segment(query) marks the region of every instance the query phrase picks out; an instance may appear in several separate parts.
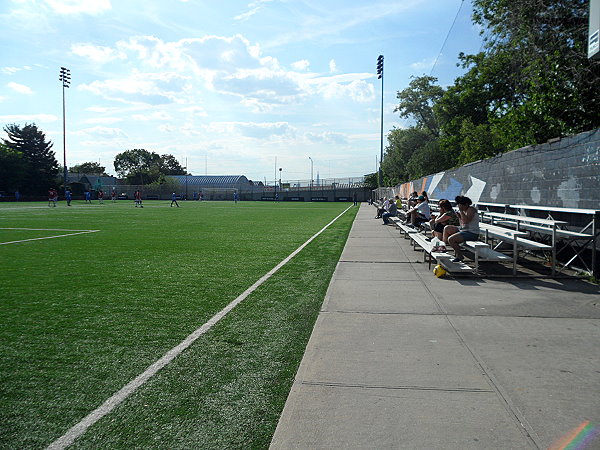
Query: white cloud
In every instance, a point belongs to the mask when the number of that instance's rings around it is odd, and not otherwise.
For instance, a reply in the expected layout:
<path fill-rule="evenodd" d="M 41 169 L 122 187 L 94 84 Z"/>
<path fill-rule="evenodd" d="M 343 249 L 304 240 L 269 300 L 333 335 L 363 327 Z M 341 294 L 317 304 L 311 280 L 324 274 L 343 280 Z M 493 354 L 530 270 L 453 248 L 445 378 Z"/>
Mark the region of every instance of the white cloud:
<path fill-rule="evenodd" d="M 108 47 L 99 46 L 95 46 L 91 44 L 80 43 L 71 45 L 71 51 L 73 54 L 87 58 L 94 62 L 102 64 L 118 59 L 125 59 L 126 57 L 125 53 Z"/>
<path fill-rule="evenodd" d="M 208 115 L 206 111 L 203 107 L 199 106 L 191 106 L 189 107 L 181 108 L 180 111 L 184 113 L 193 115 L 194 116 L 207 117 Z"/>
<path fill-rule="evenodd" d="M 334 132 L 326 132 L 318 133 L 308 132 L 304 136 L 311 142 L 316 143 L 339 144 L 343 145 L 348 143 L 349 141 L 347 136 L 343 134 Z"/>
<path fill-rule="evenodd" d="M 330 73 L 334 73 L 338 72 L 337 66 L 335 60 L 333 59 L 331 59 L 329 63 L 329 67 Z"/>
<path fill-rule="evenodd" d="M 8 83 L 6 86 L 16 92 L 23 94 L 27 94 L 28 95 L 33 94 L 33 91 L 27 86 L 18 83 L 12 82 Z"/>
<path fill-rule="evenodd" d="M 431 69 L 434 63 L 435 59 L 424 59 L 422 60 L 417 62 L 411 63 L 409 67 L 414 70 L 417 71 L 426 71 Z"/>
<path fill-rule="evenodd" d="M 272 0 L 256 0 L 248 5 L 249 11 L 235 16 L 233 20 L 243 21 L 247 20 L 251 17 L 259 12 L 263 8 L 265 4 L 274 1 Z"/>
<path fill-rule="evenodd" d="M 112 6 L 110 0 L 43 0 L 46 5 L 53 11 L 58 14 L 68 15 L 71 14 L 85 14 L 96 15 L 112 9 Z"/>
<path fill-rule="evenodd" d="M 92 106 L 85 109 L 87 110 L 87 111 L 99 113 L 105 113 L 110 111 L 111 109 L 112 108 L 96 106 Z"/>
<path fill-rule="evenodd" d="M 372 102 L 375 91 L 373 85 L 364 81 L 364 79 L 373 78 L 373 74 L 343 74 L 326 77 L 318 77 L 308 80 L 308 83 L 314 91 L 318 93 L 328 100 L 336 98 L 347 98 L 360 103 Z"/>
<path fill-rule="evenodd" d="M 185 93 L 188 88 L 188 81 L 189 77 L 170 72 L 154 73 L 142 73 L 136 70 L 128 78 L 99 81 L 95 81 L 89 84 L 83 84 L 79 86 L 79 89 L 91 92 L 107 99 L 117 100 L 127 103 L 163 104 L 174 103 L 185 103 Z"/>
<path fill-rule="evenodd" d="M 174 125 L 168 124 L 163 124 L 158 127 L 158 131 L 170 133 L 177 131 L 177 129 Z"/>
<path fill-rule="evenodd" d="M 5 67 L 0 70 L 3 74 L 12 75 L 22 70 L 25 70 L 25 67 L 21 68 L 15 67 Z M 27 69 L 30 70 L 30 69 L 31 68 Z"/>
<path fill-rule="evenodd" d="M 95 117 L 97 118 L 93 118 L 87 119 L 83 122 L 89 124 L 102 124 L 109 125 L 115 123 L 122 122 L 123 120 L 124 119 L 113 117 L 99 118 Z"/>
<path fill-rule="evenodd" d="M 292 68 L 293 68 L 298 71 L 306 71 L 309 69 L 310 63 L 309 61 L 305 60 L 299 60 L 301 61 L 297 61 L 291 64 Z"/>
<path fill-rule="evenodd" d="M 115 65 L 122 59 L 132 63 L 141 62 L 140 69 L 121 79 L 99 80 L 78 87 L 108 99 L 127 103 L 156 105 L 174 103 L 191 105 L 197 102 L 197 94 L 203 90 L 228 97 L 254 112 L 261 113 L 272 111 L 285 105 L 303 103 L 312 96 L 329 99 L 344 98 L 361 103 L 373 100 L 374 88 L 363 80 L 373 78 L 373 74 L 339 74 L 323 77 L 310 71 L 310 61 L 298 60 L 291 64 L 292 70 L 284 70 L 275 57 L 262 55 L 260 46 L 251 44 L 242 34 L 229 37 L 209 35 L 200 38 L 193 38 L 170 42 L 151 36 L 137 36 L 117 43 L 115 48 L 93 46 L 88 44 L 73 46 L 74 51 L 97 61 L 107 61 L 115 58 Z M 330 60 L 329 67 L 331 71 L 337 71 L 336 61 Z M 194 112 L 206 116 L 205 110 Z"/>
<path fill-rule="evenodd" d="M 295 134 L 295 129 L 290 126 L 288 122 L 265 122 L 261 123 L 251 122 L 214 122 L 209 125 L 203 127 L 208 132 L 221 135 L 225 134 L 232 135 L 239 135 L 246 137 L 257 139 L 264 139 L 278 136 Z"/>
<path fill-rule="evenodd" d="M 101 126 L 97 126 L 95 127 L 82 129 L 72 133 L 72 134 L 81 135 L 97 136 L 103 138 L 126 138 L 127 136 L 125 132 L 119 128 L 112 128 Z"/>
<path fill-rule="evenodd" d="M 6 115 L 0 116 L 0 122 L 23 122 L 32 123 L 30 122 L 39 123 L 49 123 L 54 122 L 59 119 L 57 116 L 50 114 L 40 114 L 26 115 L 22 114 L 20 115 Z"/>
<path fill-rule="evenodd" d="M 374 22 L 382 18 L 389 18 L 417 8 L 422 8 L 426 0 L 403 0 L 405 1 L 357 2 L 347 7 L 335 8 L 331 7 L 327 2 L 310 2 L 314 13 L 307 14 L 297 20 L 295 28 L 290 28 L 286 33 L 275 35 L 271 41 L 265 44 L 266 47 L 283 47 L 291 43 L 297 44 L 303 41 L 323 41 L 325 37 L 332 36 L 337 37 L 350 29 Z"/>
<path fill-rule="evenodd" d="M 167 113 L 163 111 L 156 111 L 149 114 L 136 114 L 132 115 L 132 119 L 140 121 L 147 121 L 156 120 L 163 121 L 172 120 L 172 117 Z"/>

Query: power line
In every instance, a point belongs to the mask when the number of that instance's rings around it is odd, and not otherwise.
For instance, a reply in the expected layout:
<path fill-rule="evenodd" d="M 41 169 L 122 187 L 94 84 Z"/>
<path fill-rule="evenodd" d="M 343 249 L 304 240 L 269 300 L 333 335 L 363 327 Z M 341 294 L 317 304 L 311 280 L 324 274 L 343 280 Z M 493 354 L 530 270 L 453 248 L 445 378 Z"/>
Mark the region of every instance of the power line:
<path fill-rule="evenodd" d="M 451 32 L 454 27 L 458 17 L 462 9 L 465 0 L 461 0 L 461 3 L 455 17 L 453 22 L 448 32 L 440 50 L 435 60 L 431 70 L 430 75 L 431 76 L 440 56 L 441 55 L 449 37 Z"/>

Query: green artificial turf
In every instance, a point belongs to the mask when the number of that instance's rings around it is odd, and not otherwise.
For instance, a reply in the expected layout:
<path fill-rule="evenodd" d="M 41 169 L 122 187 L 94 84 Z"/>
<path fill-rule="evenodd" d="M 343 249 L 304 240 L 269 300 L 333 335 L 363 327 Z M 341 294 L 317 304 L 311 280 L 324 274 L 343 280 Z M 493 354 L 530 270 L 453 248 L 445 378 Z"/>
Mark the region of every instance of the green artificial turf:
<path fill-rule="evenodd" d="M 312 204 L 276 203 L 183 202 L 182 208 L 169 208 L 169 202 L 147 202 L 143 210 L 127 202 L 87 205 L 75 202 L 73 207 L 0 206 L 0 228 L 100 230 L 96 233 L 2 245 L 0 281 L 0 448 L 44 448 L 205 322 L 349 206 L 337 203 Z M 321 235 L 198 341 L 74 443 L 76 448 L 267 448 L 357 208 L 353 208 Z M 0 242 L 62 234 L 66 232 L 0 230 Z"/>

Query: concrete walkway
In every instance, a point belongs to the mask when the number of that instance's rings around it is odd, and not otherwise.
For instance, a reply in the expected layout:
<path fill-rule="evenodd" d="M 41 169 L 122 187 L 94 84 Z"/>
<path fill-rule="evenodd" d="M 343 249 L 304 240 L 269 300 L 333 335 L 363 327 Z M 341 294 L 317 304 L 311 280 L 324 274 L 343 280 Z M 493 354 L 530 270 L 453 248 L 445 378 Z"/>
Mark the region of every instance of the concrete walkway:
<path fill-rule="evenodd" d="M 567 437 L 570 431 L 590 420 L 588 448 L 600 448 L 600 291 L 598 287 L 578 280 L 520 279 L 437 279 L 393 226 L 383 226 L 381 220 L 374 220 L 375 208 L 362 204 L 329 288 L 271 445 L 272 449 L 356 448 L 361 449 L 544 449 Z"/>

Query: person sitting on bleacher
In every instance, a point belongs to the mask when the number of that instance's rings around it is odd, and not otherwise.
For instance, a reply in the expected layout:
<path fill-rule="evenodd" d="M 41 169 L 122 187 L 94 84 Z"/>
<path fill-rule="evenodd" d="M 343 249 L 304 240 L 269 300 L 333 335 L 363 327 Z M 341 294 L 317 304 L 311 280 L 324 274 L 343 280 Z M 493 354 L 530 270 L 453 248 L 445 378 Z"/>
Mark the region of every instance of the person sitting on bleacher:
<path fill-rule="evenodd" d="M 402 204 L 402 200 L 397 194 L 395 197 L 395 202 L 398 209 L 402 209 L 403 205 Z"/>
<path fill-rule="evenodd" d="M 430 222 L 430 226 L 432 231 L 433 237 L 443 240 L 443 234 L 445 226 L 450 225 L 459 226 L 459 219 L 450 202 L 444 198 L 438 201 L 439 213 L 437 216 L 432 215 L 432 219 Z M 431 237 L 426 240 L 431 240 Z"/>
<path fill-rule="evenodd" d="M 451 262 L 461 262 L 464 258 L 460 246 L 461 243 L 467 241 L 477 241 L 479 238 L 479 215 L 476 209 L 472 206 L 472 202 L 470 198 L 462 196 L 458 196 L 454 199 L 458 207 L 458 215 L 460 223 L 459 227 L 449 225 L 444 228 L 443 237 L 444 242 L 452 247 L 455 251 L 456 256 Z"/>
<path fill-rule="evenodd" d="M 398 208 L 395 202 L 390 200 L 388 210 L 382 214 L 383 222 L 384 225 L 388 225 L 390 222 L 389 217 L 395 217 L 397 214 Z"/>
<path fill-rule="evenodd" d="M 423 223 L 428 222 L 431 218 L 431 214 L 429 205 L 424 196 L 419 196 L 417 199 L 417 205 L 406 212 L 407 218 L 407 222 L 409 222 L 409 226 L 416 227 L 420 226 Z"/>
<path fill-rule="evenodd" d="M 382 218 L 382 214 L 387 211 L 387 210 L 389 207 L 389 201 L 386 196 L 383 199 L 383 203 L 380 208 L 379 206 L 377 209 L 377 215 L 376 213 L 375 219 L 377 219 Z"/>
<path fill-rule="evenodd" d="M 407 201 L 407 207 L 410 209 L 416 206 L 417 205 L 418 193 L 415 191 L 411 193 L 411 194 Z"/>

